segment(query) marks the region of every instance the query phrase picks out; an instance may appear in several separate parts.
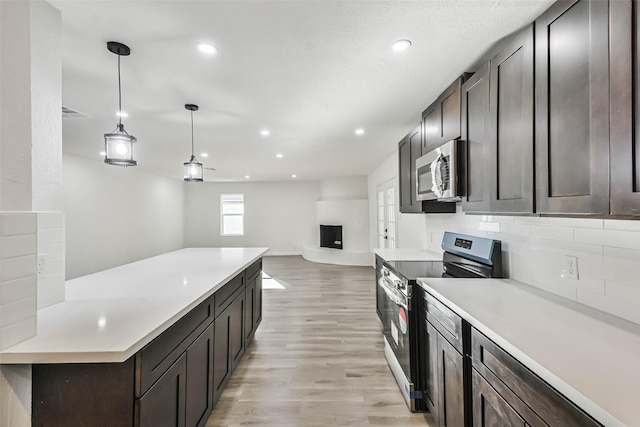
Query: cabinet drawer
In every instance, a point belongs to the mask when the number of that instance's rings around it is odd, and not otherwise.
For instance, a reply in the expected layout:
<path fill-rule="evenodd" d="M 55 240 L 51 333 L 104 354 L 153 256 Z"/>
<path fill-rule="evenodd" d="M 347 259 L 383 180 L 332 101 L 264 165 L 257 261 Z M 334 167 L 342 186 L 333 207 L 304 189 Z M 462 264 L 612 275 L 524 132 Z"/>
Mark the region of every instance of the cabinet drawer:
<path fill-rule="evenodd" d="M 144 396 L 134 402 L 136 417 L 136 427 L 185 427 L 185 419 L 186 399 L 185 395 L 186 381 L 186 355 L 183 355 L 162 374 L 160 379 L 154 384 Z"/>
<path fill-rule="evenodd" d="M 462 318 L 455 313 L 426 291 L 424 297 L 426 317 L 427 321 L 431 323 L 459 352 L 463 354 L 462 325 Z"/>
<path fill-rule="evenodd" d="M 580 427 L 588 427 L 601 426 L 599 424 L 548 384 L 481 333 L 473 327 L 472 332 L 472 365 L 506 401 L 526 419 L 541 419 L 546 425 L 567 427 L 571 426 Z"/>
<path fill-rule="evenodd" d="M 215 292 L 215 317 L 217 318 L 224 310 L 227 307 L 232 303 L 236 295 L 235 295 L 239 289 L 244 289 L 245 281 L 245 270 L 231 280 L 221 288 Z"/>
<path fill-rule="evenodd" d="M 213 306 L 214 296 L 211 296 L 184 316 L 173 325 L 136 354 L 136 397 L 142 396 L 149 388 L 179 357 L 187 348 L 206 328 L 213 320 Z"/>
<path fill-rule="evenodd" d="M 248 267 L 246 268 L 245 273 L 247 280 L 255 275 L 255 274 L 259 273 L 262 269 L 262 259 L 259 259 L 252 264 Z"/>

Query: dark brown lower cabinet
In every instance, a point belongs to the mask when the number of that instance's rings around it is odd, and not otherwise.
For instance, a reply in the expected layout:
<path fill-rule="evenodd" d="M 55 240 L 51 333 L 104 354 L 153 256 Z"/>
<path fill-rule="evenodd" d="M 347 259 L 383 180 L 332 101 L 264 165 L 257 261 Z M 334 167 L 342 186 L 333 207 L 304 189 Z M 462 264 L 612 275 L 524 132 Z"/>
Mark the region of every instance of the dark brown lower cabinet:
<path fill-rule="evenodd" d="M 127 361 L 120 363 L 82 364 L 32 364 L 32 427 L 48 426 L 71 427 L 91 426 L 100 427 L 130 427 L 134 425 L 134 388 L 133 379 L 135 371 L 135 358 L 131 357 Z"/>
<path fill-rule="evenodd" d="M 214 405 L 218 400 L 223 390 L 226 386 L 230 378 L 233 371 L 239 362 L 244 353 L 245 347 L 244 323 L 245 317 L 245 289 L 241 289 L 237 294 L 233 301 L 215 320 L 214 353 Z"/>
<path fill-rule="evenodd" d="M 187 350 L 186 355 L 187 378 L 186 387 L 186 426 L 191 427 L 200 427 L 205 425 L 209 416 L 213 409 L 213 398 L 214 326 L 212 323 L 191 345 Z"/>
<path fill-rule="evenodd" d="M 245 270 L 184 316 L 127 361 L 121 363 L 33 364 L 32 409 L 32 425 L 56 427 L 93 426 L 102 427 L 203 427 L 245 351 L 247 340 L 245 320 L 251 318 L 252 335 L 261 321 L 262 303 L 261 259 Z M 246 295 L 251 295 L 251 313 L 247 314 Z M 252 277 L 249 287 L 245 286 L 245 277 Z"/>
<path fill-rule="evenodd" d="M 261 271 L 260 271 L 247 279 L 245 293 L 245 333 L 246 345 L 250 342 L 253 337 L 258 326 L 262 318 L 262 278 Z"/>
<path fill-rule="evenodd" d="M 426 336 L 425 343 L 425 358 L 423 363 L 424 367 L 426 403 L 428 411 L 430 412 L 435 420 L 439 420 L 438 379 L 437 375 L 438 371 L 438 338 L 439 334 L 429 322 L 425 322 L 426 324 L 425 332 Z"/>
<path fill-rule="evenodd" d="M 440 417 L 440 425 L 450 427 L 465 426 L 464 387 L 464 358 L 441 334 L 438 338 L 438 359 L 441 410 Z"/>
<path fill-rule="evenodd" d="M 487 426 L 512 426 L 517 425 L 571 427 L 595 427 L 601 425 L 492 341 L 474 328 L 471 335 L 472 349 L 473 376 L 472 394 L 474 427 Z"/>
<path fill-rule="evenodd" d="M 525 426 L 529 425 L 500 395 L 486 380 L 473 369 L 472 373 L 473 391 L 473 425 L 476 427 Z"/>
<path fill-rule="evenodd" d="M 426 382 L 427 406 L 433 417 L 439 427 L 463 427 L 467 425 L 465 419 L 465 390 L 464 377 L 465 367 L 464 356 L 453 346 L 430 323 L 426 321 L 427 345 Z"/>
<path fill-rule="evenodd" d="M 375 269 L 376 277 L 375 281 L 376 297 L 376 312 L 379 318 L 382 322 L 382 315 L 384 311 L 384 307 L 385 295 L 384 291 L 378 284 L 381 277 L 381 271 L 383 260 L 379 255 L 375 255 L 375 259 L 376 265 Z"/>
<path fill-rule="evenodd" d="M 559 427 L 595 427 L 601 425 L 572 402 L 491 340 L 430 294 L 425 292 L 425 324 L 424 357 L 421 370 L 426 398 L 427 409 L 431 412 L 438 427 L 554 426 Z"/>
<path fill-rule="evenodd" d="M 216 404 L 224 388 L 230 379 L 232 368 L 231 359 L 229 349 L 229 342 L 231 326 L 230 323 L 230 317 L 227 310 L 216 319 L 214 326 L 214 405 Z"/>
<path fill-rule="evenodd" d="M 201 427 L 205 425 L 213 409 L 213 357 L 214 329 L 212 323 L 188 348 L 187 350 L 140 399 L 135 402 L 139 416 L 139 426 L 168 427 L 182 426 L 189 427 Z"/>
<path fill-rule="evenodd" d="M 262 300 L 263 302 L 262 293 L 263 289 L 262 276 L 261 270 L 256 276 L 255 283 L 255 297 L 253 307 L 254 317 L 254 334 L 261 322 L 262 318 Z"/>
<path fill-rule="evenodd" d="M 160 378 L 140 399 L 136 400 L 136 412 L 139 426 L 168 427 L 185 427 L 186 394 L 187 358 L 184 353 Z"/>
<path fill-rule="evenodd" d="M 256 302 L 256 286 L 255 279 L 251 280 L 248 278 L 245 290 L 245 311 L 244 315 L 245 333 L 245 340 L 247 345 L 253 337 L 255 329 L 254 312 L 254 306 Z"/>
<path fill-rule="evenodd" d="M 229 344 L 229 348 L 232 364 L 232 372 L 236 368 L 245 352 L 245 330 L 244 326 L 245 308 L 245 292 L 243 291 L 234 301 L 229 308 L 230 323 L 229 332 L 230 330 Z"/>

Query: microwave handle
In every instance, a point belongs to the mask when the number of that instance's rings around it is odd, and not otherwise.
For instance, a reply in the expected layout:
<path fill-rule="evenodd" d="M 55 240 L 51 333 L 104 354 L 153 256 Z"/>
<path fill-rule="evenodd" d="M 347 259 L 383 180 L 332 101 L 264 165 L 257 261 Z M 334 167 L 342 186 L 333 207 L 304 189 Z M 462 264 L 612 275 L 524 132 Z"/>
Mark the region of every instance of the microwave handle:
<path fill-rule="evenodd" d="M 442 186 L 443 182 L 442 175 L 442 167 L 441 169 L 442 161 L 442 154 L 440 153 L 437 158 L 433 161 L 431 165 L 432 187 L 431 189 L 437 198 L 441 198 L 443 195 Z"/>

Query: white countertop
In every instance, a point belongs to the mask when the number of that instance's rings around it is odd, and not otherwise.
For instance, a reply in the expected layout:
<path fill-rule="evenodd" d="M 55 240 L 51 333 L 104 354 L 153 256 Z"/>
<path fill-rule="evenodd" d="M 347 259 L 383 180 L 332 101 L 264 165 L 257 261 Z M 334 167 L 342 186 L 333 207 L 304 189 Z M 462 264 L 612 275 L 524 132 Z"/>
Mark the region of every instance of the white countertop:
<path fill-rule="evenodd" d="M 423 278 L 418 280 L 424 288 L 460 315 L 475 327 L 605 426 L 640 426 L 640 326 L 512 280 L 500 279 L 441 279 Z"/>
<path fill-rule="evenodd" d="M 374 253 L 382 258 L 386 261 L 442 261 L 442 254 L 424 249 L 398 248 L 393 249 L 374 249 Z"/>
<path fill-rule="evenodd" d="M 38 311 L 36 336 L 0 352 L 0 363 L 74 363 L 123 362 L 147 344 L 192 309 L 265 253 L 269 248 L 191 248 L 176 251 L 67 281 L 65 301 Z"/>

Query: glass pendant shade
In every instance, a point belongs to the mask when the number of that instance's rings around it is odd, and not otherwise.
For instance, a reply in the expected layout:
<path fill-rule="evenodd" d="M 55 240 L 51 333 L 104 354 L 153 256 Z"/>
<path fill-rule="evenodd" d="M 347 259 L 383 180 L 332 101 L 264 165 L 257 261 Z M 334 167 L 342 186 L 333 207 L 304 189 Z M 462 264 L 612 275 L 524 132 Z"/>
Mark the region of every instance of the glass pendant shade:
<path fill-rule="evenodd" d="M 122 122 L 122 114 L 119 114 L 119 120 L 116 129 L 110 133 L 104 134 L 105 142 L 105 157 L 104 162 L 107 164 L 121 166 L 136 166 L 137 162 L 134 158 L 134 154 L 133 145 L 138 141 L 133 135 L 129 135 L 124 129 Z M 121 87 L 120 64 L 120 57 L 130 55 L 130 50 L 128 46 L 118 42 L 111 41 L 107 43 L 107 49 L 118 56 L 118 112 L 122 113 L 122 98 Z"/>
<path fill-rule="evenodd" d="M 185 170 L 184 181 L 189 182 L 203 182 L 203 165 L 196 159 L 194 155 L 192 155 L 189 162 L 184 163 Z"/>
<path fill-rule="evenodd" d="M 185 171 L 184 177 L 184 181 L 189 182 L 203 182 L 203 166 L 197 159 L 194 154 L 193 126 L 193 112 L 198 110 L 200 108 L 194 104 L 186 104 L 184 108 L 190 111 L 191 119 L 191 156 L 189 161 L 184 163 Z"/>
<path fill-rule="evenodd" d="M 120 166 L 136 166 L 138 161 L 134 160 L 133 150 L 133 144 L 137 142 L 137 140 L 134 136 L 127 134 L 122 124 L 119 124 L 117 129 L 113 133 L 104 134 L 105 142 L 105 157 L 104 162 L 108 164 Z"/>

